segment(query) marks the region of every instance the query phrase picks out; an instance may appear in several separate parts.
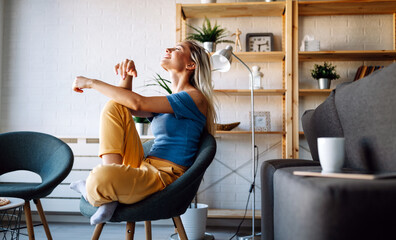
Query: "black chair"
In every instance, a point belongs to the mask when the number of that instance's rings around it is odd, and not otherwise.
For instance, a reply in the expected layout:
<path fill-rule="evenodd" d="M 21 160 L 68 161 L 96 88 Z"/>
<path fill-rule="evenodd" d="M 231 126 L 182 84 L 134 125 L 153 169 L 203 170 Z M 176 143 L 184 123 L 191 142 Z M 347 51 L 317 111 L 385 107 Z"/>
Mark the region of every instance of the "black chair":
<path fill-rule="evenodd" d="M 216 150 L 216 142 L 213 136 L 205 132 L 201 138 L 200 146 L 194 163 L 181 177 L 161 191 L 156 193 L 137 203 L 129 205 L 119 204 L 110 221 L 111 222 L 120 222 L 127 221 L 126 239 L 133 239 L 135 222 L 141 221 L 145 221 L 146 231 L 146 239 L 151 239 L 151 221 L 155 220 L 172 218 L 175 226 L 175 230 L 179 233 L 180 239 L 185 240 L 187 239 L 180 217 L 187 209 L 197 192 L 204 174 L 207 168 L 213 160 Z M 82 198 L 80 202 L 80 211 L 85 216 L 90 217 L 95 213 L 97 208 L 92 206 Z M 97 223 L 92 239 L 99 239 L 104 223 L 98 225 Z M 152 141 L 144 144 L 145 153 L 151 147 Z"/>
<path fill-rule="evenodd" d="M 19 170 L 25 170 L 33 172 L 39 175 L 42 179 L 42 183 L 27 183 L 23 182 L 13 183 L 0 183 L 0 196 L 21 198 L 25 200 L 24 209 L 26 220 L 27 228 L 30 240 L 34 239 L 34 233 L 29 200 L 33 200 L 36 205 L 40 218 L 44 227 L 47 238 L 52 239 L 51 235 L 43 210 L 40 199 L 49 195 L 57 185 L 61 183 L 71 171 L 74 159 L 72 151 L 69 146 L 57 138 L 50 135 L 36 132 L 12 132 L 0 134 L 0 175 L 6 173 Z"/>

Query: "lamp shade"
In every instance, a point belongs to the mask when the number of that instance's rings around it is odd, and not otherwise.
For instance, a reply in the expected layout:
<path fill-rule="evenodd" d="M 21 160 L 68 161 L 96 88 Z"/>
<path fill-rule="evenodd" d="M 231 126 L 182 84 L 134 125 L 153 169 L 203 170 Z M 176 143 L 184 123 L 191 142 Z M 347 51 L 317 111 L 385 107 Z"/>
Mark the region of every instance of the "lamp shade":
<path fill-rule="evenodd" d="M 227 47 L 216 52 L 211 56 L 213 69 L 215 71 L 226 72 L 230 70 L 232 59 L 232 51 L 233 49 L 231 45 L 228 45 Z"/>

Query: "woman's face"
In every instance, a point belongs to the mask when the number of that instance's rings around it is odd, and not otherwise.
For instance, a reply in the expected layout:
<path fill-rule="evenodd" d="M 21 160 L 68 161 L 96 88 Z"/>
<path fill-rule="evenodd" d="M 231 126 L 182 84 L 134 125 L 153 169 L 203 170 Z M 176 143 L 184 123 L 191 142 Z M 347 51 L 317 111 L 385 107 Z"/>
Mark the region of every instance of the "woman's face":
<path fill-rule="evenodd" d="M 180 72 L 185 70 L 189 70 L 190 66 L 194 66 L 194 62 L 191 59 L 191 54 L 190 49 L 187 43 L 183 42 L 179 43 L 175 46 L 176 47 L 166 49 L 166 52 L 161 61 L 161 65 L 164 69 L 168 71 L 172 70 Z"/>

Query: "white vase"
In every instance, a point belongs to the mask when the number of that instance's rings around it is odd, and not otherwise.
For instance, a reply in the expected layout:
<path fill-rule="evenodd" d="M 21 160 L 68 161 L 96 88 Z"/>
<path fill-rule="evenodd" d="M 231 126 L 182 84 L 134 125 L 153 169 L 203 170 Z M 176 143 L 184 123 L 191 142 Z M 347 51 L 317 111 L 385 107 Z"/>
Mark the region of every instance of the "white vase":
<path fill-rule="evenodd" d="M 208 3 L 216 3 L 216 0 L 201 0 L 201 3 L 205 4 Z"/>
<path fill-rule="evenodd" d="M 192 208 L 188 208 L 186 212 L 182 215 L 181 214 L 181 219 L 186 233 L 189 240 L 200 240 L 204 239 L 205 235 L 206 227 L 206 223 L 208 210 L 208 206 L 209 205 L 197 203 L 197 208 L 194 208 L 195 204 L 192 204 Z"/>

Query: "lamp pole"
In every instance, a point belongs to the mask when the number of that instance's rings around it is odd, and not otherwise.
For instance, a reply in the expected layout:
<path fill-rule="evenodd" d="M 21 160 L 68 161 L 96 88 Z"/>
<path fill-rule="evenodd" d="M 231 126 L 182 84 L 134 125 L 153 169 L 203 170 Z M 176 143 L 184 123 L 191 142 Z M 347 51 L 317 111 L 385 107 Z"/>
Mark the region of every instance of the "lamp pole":
<path fill-rule="evenodd" d="M 239 238 L 239 240 L 242 240 L 255 239 L 255 185 L 256 163 L 255 149 L 256 145 L 255 144 L 255 132 L 254 111 L 254 82 L 253 75 L 249 67 L 238 57 L 232 52 L 231 52 L 234 57 L 240 62 L 248 69 L 250 78 L 251 102 L 251 148 L 252 166 L 251 171 L 252 169 L 252 182 L 250 191 L 252 191 L 252 235 L 250 236 Z"/>
<path fill-rule="evenodd" d="M 251 146 L 252 168 L 252 183 L 248 193 L 252 193 L 252 235 L 242 237 L 238 237 L 238 240 L 246 240 L 255 239 L 256 236 L 255 231 L 255 187 L 256 165 L 256 156 L 255 151 L 256 147 L 255 142 L 255 133 L 254 110 L 254 91 L 253 87 L 254 85 L 254 81 L 252 72 L 248 66 L 238 57 L 234 54 L 232 50 L 233 50 L 231 45 L 229 45 L 224 49 L 220 50 L 211 57 L 214 69 L 214 71 L 227 72 L 230 68 L 232 60 L 232 55 L 241 63 L 246 67 L 249 72 L 251 85 L 250 89 L 251 91 L 251 128 L 252 126 L 251 133 Z"/>

